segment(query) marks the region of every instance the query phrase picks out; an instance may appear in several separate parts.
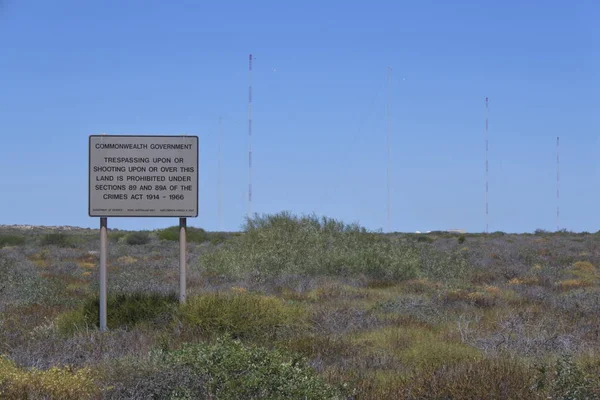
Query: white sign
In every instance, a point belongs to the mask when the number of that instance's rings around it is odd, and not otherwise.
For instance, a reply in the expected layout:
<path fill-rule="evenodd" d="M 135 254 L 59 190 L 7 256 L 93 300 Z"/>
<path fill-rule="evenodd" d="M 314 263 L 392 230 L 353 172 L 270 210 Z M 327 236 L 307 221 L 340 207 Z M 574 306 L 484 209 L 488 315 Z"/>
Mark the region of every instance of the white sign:
<path fill-rule="evenodd" d="M 91 135 L 89 139 L 89 217 L 198 217 L 198 136 L 141 136 Z"/>

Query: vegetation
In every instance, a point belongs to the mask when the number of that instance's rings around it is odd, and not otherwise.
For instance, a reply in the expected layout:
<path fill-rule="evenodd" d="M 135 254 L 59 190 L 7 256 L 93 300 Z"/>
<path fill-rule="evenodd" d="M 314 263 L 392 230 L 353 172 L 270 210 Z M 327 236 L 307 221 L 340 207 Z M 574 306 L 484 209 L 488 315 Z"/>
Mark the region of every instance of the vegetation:
<path fill-rule="evenodd" d="M 178 244 L 177 226 L 155 233 L 114 231 L 119 245 L 108 246 L 108 332 L 98 332 L 98 231 L 0 231 L 0 238 L 11 237 L 0 251 L 0 399 L 36 398 L 111 399 L 119 398 L 216 399 L 257 398 L 368 399 L 600 399 L 600 314 L 600 236 L 596 234 L 538 231 L 533 234 L 461 234 L 438 231 L 426 234 L 377 233 L 332 219 L 283 213 L 247 219 L 243 233 L 227 234 L 190 229 L 188 288 L 186 305 L 178 302 Z M 149 239 L 143 247 L 128 239 L 138 236 Z"/>
<path fill-rule="evenodd" d="M 224 242 L 227 236 L 225 233 L 217 232 L 206 232 L 203 228 L 190 227 L 186 227 L 186 242 L 202 243 L 209 242 L 212 244 L 218 244 Z M 171 227 L 160 230 L 158 234 L 160 240 L 171 241 L 179 241 L 180 233 L 180 226 L 173 226 Z"/>
<path fill-rule="evenodd" d="M 127 234 L 124 238 L 125 242 L 130 245 L 144 245 L 149 243 L 151 239 L 149 233 L 145 231 L 141 231 L 139 232 L 132 232 Z"/>
<path fill-rule="evenodd" d="M 30 369 L 26 370 L 20 369 L 12 362 L 0 355 L 0 397 L 7 399 L 37 398 L 70 399 L 76 400 L 97 398 L 100 393 L 99 387 L 95 384 L 91 370 L 85 367 L 75 371 L 68 368 L 53 367 L 47 370 Z"/>
<path fill-rule="evenodd" d="M 418 254 L 415 249 L 389 238 L 369 232 L 357 225 L 348 225 L 332 219 L 324 218 L 320 219 L 314 216 L 296 217 L 286 213 L 258 217 L 247 221 L 244 235 L 231 240 L 218 250 L 201 256 L 200 262 L 208 274 L 237 279 L 253 275 L 259 279 L 289 274 L 343 276 L 356 276 L 363 274 L 376 279 L 387 279 L 400 280 L 415 277 L 418 266 Z"/>
<path fill-rule="evenodd" d="M 128 234 L 128 231 L 116 230 L 112 230 L 112 229 L 108 231 L 108 239 L 117 242 L 124 239 Z"/>
<path fill-rule="evenodd" d="M 16 235 L 8 235 L 4 234 L 6 235 L 0 235 L 0 248 L 7 246 L 19 246 L 25 244 L 25 237 Z"/>
<path fill-rule="evenodd" d="M 184 325 L 195 330 L 206 337 L 227 335 L 236 339 L 247 339 L 257 342 L 266 342 L 271 341 L 284 334 L 301 330 L 307 326 L 306 312 L 298 305 L 288 303 L 275 297 L 252 294 L 240 290 L 230 294 L 209 294 L 191 298 L 179 311 L 178 318 Z"/>
<path fill-rule="evenodd" d="M 339 391 L 329 385 L 311 368 L 307 366 L 305 360 L 280 350 L 271 350 L 228 339 L 219 339 L 213 344 L 186 344 L 176 351 L 154 352 L 151 358 L 143 362 L 118 362 L 105 369 L 105 378 L 111 382 L 111 386 L 106 392 L 107 397 L 118 398 L 216 399 L 230 400 L 245 399 L 283 399 L 332 400 L 341 398 Z"/>
<path fill-rule="evenodd" d="M 164 314 L 171 314 L 170 310 L 178 303 L 178 297 L 174 294 L 164 295 L 149 292 L 149 293 L 118 294 L 107 297 L 107 325 L 109 329 L 118 328 L 122 328 L 129 329 L 140 323 L 148 323 L 156 320 Z M 60 331 L 64 333 L 71 333 L 84 328 L 95 327 L 99 327 L 99 298 L 95 297 L 87 300 L 79 310 L 67 312 L 58 319 L 58 324 Z"/>
<path fill-rule="evenodd" d="M 49 233 L 43 236 L 41 240 L 41 246 L 54 246 L 66 248 L 67 247 L 76 247 L 76 239 L 71 235 L 60 232 L 56 233 Z"/>

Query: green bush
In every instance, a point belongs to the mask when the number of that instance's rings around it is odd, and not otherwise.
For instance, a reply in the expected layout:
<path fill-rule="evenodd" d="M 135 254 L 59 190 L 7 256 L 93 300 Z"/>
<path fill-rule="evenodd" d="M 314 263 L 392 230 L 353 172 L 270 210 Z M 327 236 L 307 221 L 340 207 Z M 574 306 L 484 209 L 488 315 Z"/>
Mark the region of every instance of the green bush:
<path fill-rule="evenodd" d="M 109 230 L 108 235 L 108 239 L 116 242 L 120 240 L 128 235 L 128 232 L 119 230 Z"/>
<path fill-rule="evenodd" d="M 98 372 L 98 377 L 103 383 L 104 388 L 103 393 L 104 398 L 167 399 L 215 399 L 224 400 L 253 399 L 282 399 L 325 400 L 341 399 L 337 390 L 326 384 L 315 371 L 306 365 L 306 360 L 281 351 L 246 345 L 228 338 L 218 338 L 215 343 L 185 344 L 180 350 L 171 351 L 155 350 L 146 358 L 126 358 L 106 363 Z"/>
<path fill-rule="evenodd" d="M 464 235 L 460 235 L 457 239 L 457 240 L 459 244 L 463 244 L 464 243 L 466 239 Z"/>
<path fill-rule="evenodd" d="M 554 366 L 541 365 L 537 367 L 538 377 L 536 384 L 536 389 L 541 390 L 546 390 L 552 395 L 547 398 L 567 399 L 572 400 L 600 398 L 600 383 L 597 377 L 597 369 L 591 373 L 585 370 L 584 365 L 578 365 L 570 356 L 564 355 L 557 359 Z"/>
<path fill-rule="evenodd" d="M 186 345 L 181 349 L 164 355 L 164 363 L 171 368 L 188 367 L 206 383 L 206 393 L 191 393 L 180 386 L 178 392 L 195 398 L 208 394 L 207 398 L 216 398 L 224 400 L 253 399 L 337 399 L 341 397 L 337 391 L 325 383 L 314 370 L 307 366 L 305 359 L 293 356 L 279 350 L 270 350 L 259 347 L 245 345 L 238 341 L 225 338 L 217 340 L 213 345 L 202 344 Z"/>
<path fill-rule="evenodd" d="M 179 230 L 180 230 L 179 226 L 174 226 L 160 230 L 158 234 L 158 238 L 161 240 L 174 241 L 178 241 L 179 239 Z"/>
<path fill-rule="evenodd" d="M 209 233 L 210 237 L 210 243 L 213 245 L 217 245 L 223 243 L 227 240 L 227 236 L 225 233 L 219 232 L 211 232 L 213 233 Z"/>
<path fill-rule="evenodd" d="M 13 235 L 0 235 L 0 248 L 4 247 L 5 246 L 19 246 L 24 244 L 25 242 L 25 238 L 21 236 Z"/>
<path fill-rule="evenodd" d="M 71 235 L 65 234 L 60 232 L 58 233 L 50 233 L 43 236 L 41 241 L 41 245 L 46 246 L 54 246 L 66 248 L 71 248 L 76 246 L 76 239 Z"/>
<path fill-rule="evenodd" d="M 208 233 L 202 228 L 188 227 L 186 229 L 186 239 L 188 242 L 203 243 L 212 240 L 214 234 Z M 160 231 L 158 235 L 160 240 L 175 241 L 179 241 L 180 230 L 179 226 L 171 226 L 173 227 L 166 228 Z"/>
<path fill-rule="evenodd" d="M 418 235 L 420 236 L 417 236 L 417 242 L 427 243 L 431 243 L 434 242 L 434 239 L 430 237 L 422 235 Z"/>
<path fill-rule="evenodd" d="M 224 276 L 230 278 L 240 278 L 246 276 L 253 276 L 258 279 L 286 274 L 345 276 L 357 276 L 362 274 L 374 279 L 383 280 L 388 279 L 397 280 L 414 278 L 418 272 L 419 254 L 417 249 L 396 239 L 369 232 L 355 224 L 347 225 L 342 222 L 327 218 L 320 219 L 314 216 L 296 217 L 288 213 L 281 213 L 276 215 L 260 216 L 247 220 L 244 235 L 233 238 L 218 250 L 201 256 L 200 263 L 209 275 Z"/>
<path fill-rule="evenodd" d="M 171 315 L 178 302 L 178 296 L 175 294 L 163 295 L 155 293 L 135 293 L 131 294 L 120 294 L 109 296 L 107 300 L 107 322 L 108 328 L 127 327 L 132 327 L 137 324 L 144 322 L 152 322 L 164 314 Z M 80 319 L 70 314 L 63 325 L 63 331 L 69 331 L 69 324 L 81 326 L 99 326 L 99 298 L 97 297 L 85 302 L 80 312 Z"/>
<path fill-rule="evenodd" d="M 128 233 L 125 237 L 125 242 L 130 245 L 144 245 L 149 243 L 150 241 L 150 236 L 148 232 L 144 231 L 139 231 L 141 232 L 134 232 Z"/>
<path fill-rule="evenodd" d="M 88 319 L 81 309 L 69 311 L 59 314 L 55 321 L 55 325 L 57 329 L 60 334 L 66 336 L 70 336 L 78 332 L 84 331 L 89 328 L 93 327 L 93 322 L 88 320 Z M 95 326 L 98 326 L 97 322 Z"/>
<path fill-rule="evenodd" d="M 241 292 L 233 294 L 208 294 L 188 299 L 188 302 L 179 308 L 179 318 L 184 325 L 198 330 L 206 337 L 220 336 L 226 334 L 233 338 L 268 341 L 285 334 L 305 329 L 307 325 L 307 315 L 300 306 L 289 304 L 282 300 L 274 297 Z"/>

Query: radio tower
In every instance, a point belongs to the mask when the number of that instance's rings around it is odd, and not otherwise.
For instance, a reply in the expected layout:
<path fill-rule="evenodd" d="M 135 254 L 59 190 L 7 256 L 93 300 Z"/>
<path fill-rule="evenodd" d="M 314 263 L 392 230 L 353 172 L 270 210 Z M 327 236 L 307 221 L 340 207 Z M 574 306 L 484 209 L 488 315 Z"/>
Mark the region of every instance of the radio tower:
<path fill-rule="evenodd" d="M 221 162 L 221 152 L 222 130 L 222 119 L 223 118 L 219 117 L 219 123 L 218 146 L 218 219 L 219 231 L 223 231 L 222 222 L 222 188 L 221 181 L 222 183 Z"/>
<path fill-rule="evenodd" d="M 557 137 L 556 145 L 557 149 L 557 193 L 556 191 L 557 199 L 557 209 L 556 213 L 557 227 L 557 231 L 561 230 L 560 229 L 560 161 L 559 154 L 560 156 L 559 147 L 559 137 Z"/>
<path fill-rule="evenodd" d="M 252 58 L 253 60 L 252 54 L 249 54 L 249 86 L 248 109 L 248 164 L 249 168 L 248 173 L 249 180 L 248 189 L 248 213 L 247 217 L 251 219 L 252 213 L 252 144 L 251 140 L 252 136 Z"/>
<path fill-rule="evenodd" d="M 486 156 L 485 163 L 485 177 L 486 181 L 485 194 L 485 199 L 486 203 L 485 207 L 486 219 L 486 233 L 489 233 L 489 215 L 488 202 L 489 172 L 488 165 L 489 167 L 488 158 L 488 149 L 489 151 L 488 142 L 488 120 L 489 114 L 488 101 L 488 97 L 486 97 L 485 102 L 486 110 L 485 133 L 485 149 L 486 153 L 485 158 Z"/>
<path fill-rule="evenodd" d="M 387 231 L 391 233 L 391 205 L 390 182 L 390 162 L 391 158 L 390 153 L 391 129 L 390 122 L 391 93 L 392 73 L 392 68 L 388 66 L 387 71 L 387 90 L 386 113 L 386 142 L 387 160 L 386 173 L 387 195 Z"/>

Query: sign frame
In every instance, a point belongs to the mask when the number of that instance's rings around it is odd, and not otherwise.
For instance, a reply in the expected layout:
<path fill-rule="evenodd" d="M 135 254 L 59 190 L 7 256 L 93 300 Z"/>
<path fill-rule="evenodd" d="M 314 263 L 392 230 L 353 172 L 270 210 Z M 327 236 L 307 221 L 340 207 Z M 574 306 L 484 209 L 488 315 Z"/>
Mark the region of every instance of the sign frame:
<path fill-rule="evenodd" d="M 200 147 L 198 135 L 132 135 L 134 134 L 120 135 L 96 134 L 94 135 L 89 135 L 88 142 L 88 216 L 94 218 L 102 218 L 106 217 L 115 218 L 197 218 L 199 213 L 199 178 L 200 174 L 199 167 L 199 147 Z M 117 215 L 105 214 L 107 215 L 92 214 L 91 204 L 92 192 L 92 167 L 91 163 L 92 151 L 92 138 L 118 138 L 167 138 L 195 138 L 196 142 L 195 150 L 196 152 L 196 173 L 195 186 L 196 190 L 190 193 L 195 194 L 195 215 L 127 215 L 121 214 Z"/>

